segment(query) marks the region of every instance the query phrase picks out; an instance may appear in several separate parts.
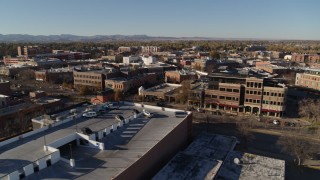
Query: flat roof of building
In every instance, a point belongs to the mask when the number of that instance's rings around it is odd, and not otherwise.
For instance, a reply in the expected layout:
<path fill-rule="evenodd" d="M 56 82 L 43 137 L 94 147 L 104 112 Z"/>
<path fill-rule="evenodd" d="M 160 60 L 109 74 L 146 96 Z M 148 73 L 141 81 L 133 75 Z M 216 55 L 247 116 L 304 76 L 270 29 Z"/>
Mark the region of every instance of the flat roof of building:
<path fill-rule="evenodd" d="M 87 127 L 95 132 L 111 126 L 118 122 L 114 117 L 117 115 L 121 115 L 126 118 L 132 115 L 133 109 L 138 109 L 141 113 L 143 109 L 155 114 L 152 118 L 138 117 L 114 132 L 107 135 L 99 141 L 105 143 L 105 150 L 92 149 L 92 148 L 80 146 L 73 147 L 73 156 L 76 162 L 76 167 L 71 168 L 69 164 L 60 160 L 57 163 L 27 177 L 33 179 L 51 178 L 60 179 L 113 179 L 136 161 L 146 153 L 173 130 L 177 126 L 186 118 L 177 118 L 174 113 L 176 110 L 172 109 L 168 109 L 164 111 L 159 107 L 145 105 L 142 108 L 140 104 L 125 103 L 118 109 L 112 110 L 95 118 L 86 118 L 82 117 L 44 131 L 7 145 L 0 147 L 0 165 L 1 163 L 0 177 L 19 169 L 49 154 L 49 151 L 44 151 L 44 141 L 49 144 L 74 133 L 82 128 Z M 63 155 L 61 153 L 61 158 L 69 158 Z"/>
<path fill-rule="evenodd" d="M 257 155 L 235 151 L 229 153 L 227 159 L 223 163 L 218 175 L 218 179 L 237 179 L 241 180 L 254 179 L 270 179 L 277 180 L 275 179 L 283 180 L 285 176 L 285 161 Z"/>
<path fill-rule="evenodd" d="M 177 84 L 164 83 L 147 89 L 145 89 L 145 91 L 154 92 L 164 92 L 164 93 L 172 91 L 182 86 L 183 85 Z"/>
<path fill-rule="evenodd" d="M 250 179 L 284 179 L 285 171 L 285 161 L 242 152 L 234 151 L 237 140 L 235 137 L 213 134 L 202 134 L 193 141 L 184 151 L 179 153 L 164 167 L 153 178 L 154 180 L 171 179 L 228 179 L 232 180 L 243 179 L 243 180 Z"/>
<path fill-rule="evenodd" d="M 232 137 L 220 135 L 207 134 L 203 134 L 192 142 L 183 152 L 179 153 L 153 178 L 154 180 L 171 179 L 214 179 L 223 161 L 227 156 L 230 151 L 233 150 L 236 144 L 237 140 L 235 137 Z"/>

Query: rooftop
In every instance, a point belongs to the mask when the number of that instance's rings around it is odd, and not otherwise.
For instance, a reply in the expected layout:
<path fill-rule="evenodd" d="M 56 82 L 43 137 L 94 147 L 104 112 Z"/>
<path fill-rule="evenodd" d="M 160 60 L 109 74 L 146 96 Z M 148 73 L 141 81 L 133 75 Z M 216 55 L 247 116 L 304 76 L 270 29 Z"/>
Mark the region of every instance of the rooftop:
<path fill-rule="evenodd" d="M 221 179 L 236 180 L 241 179 L 245 180 L 250 179 L 284 179 L 285 171 L 285 162 L 281 160 L 270 158 L 252 154 L 235 151 L 233 150 L 238 140 L 234 137 L 213 134 L 202 134 L 187 147 L 184 151 L 179 153 L 153 178 L 154 180 L 171 179 Z"/>
<path fill-rule="evenodd" d="M 120 128 L 112 133 L 109 133 L 97 142 L 93 140 L 92 141 L 104 146 L 104 151 L 83 145 L 73 147 L 72 152 L 74 158 L 76 162 L 76 167 L 71 168 L 69 164 L 61 160 L 54 164 L 38 172 L 28 176 L 28 178 L 33 179 L 51 178 L 60 179 L 112 179 L 114 178 L 139 159 L 152 148 L 186 118 L 176 118 L 173 109 L 166 109 L 164 112 L 160 107 L 148 106 L 141 107 L 139 104 L 125 103 L 118 109 L 111 110 L 94 118 L 87 118 L 81 117 L 67 122 L 60 125 L 51 125 L 49 129 L 29 136 L 6 145 L 0 146 L 0 165 L 1 163 L 0 177 L 40 160 L 50 154 L 50 151 L 45 151 L 44 148 L 45 141 L 47 146 L 54 145 L 64 140 L 66 144 L 71 143 L 65 140 L 74 136 L 84 136 L 79 130 L 85 127 L 90 128 L 94 133 L 107 128 L 112 128 L 120 123 L 113 117 L 120 115 L 127 119 L 132 118 L 133 109 L 137 109 L 140 113 L 144 109 L 155 114 L 151 119 L 140 116 L 136 119 L 132 119 Z M 65 151 L 60 149 L 61 158 L 68 159 L 70 155 L 69 150 Z"/>
<path fill-rule="evenodd" d="M 224 179 L 237 179 L 241 180 L 254 179 L 264 179 L 283 180 L 285 173 L 285 161 L 257 155 L 246 153 L 236 151 L 232 151 L 224 162 L 219 172 L 219 178 Z"/>
<path fill-rule="evenodd" d="M 153 179 L 155 180 L 170 179 L 214 179 L 221 165 L 223 160 L 227 157 L 228 153 L 233 149 L 237 141 L 236 138 L 227 136 L 203 134 L 195 140 L 189 145 L 187 149 L 182 152 L 177 154 Z"/>
<path fill-rule="evenodd" d="M 155 92 L 164 92 L 164 93 L 172 91 L 182 86 L 179 84 L 172 84 L 168 83 L 164 83 L 150 88 L 149 89 L 145 89 L 144 91 Z"/>

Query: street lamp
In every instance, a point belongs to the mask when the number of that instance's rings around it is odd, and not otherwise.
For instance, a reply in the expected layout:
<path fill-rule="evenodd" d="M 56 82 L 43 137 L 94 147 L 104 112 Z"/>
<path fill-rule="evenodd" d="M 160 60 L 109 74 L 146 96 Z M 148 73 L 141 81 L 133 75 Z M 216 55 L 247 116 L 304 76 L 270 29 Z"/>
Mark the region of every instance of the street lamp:
<path fill-rule="evenodd" d="M 44 141 L 45 151 L 48 151 L 46 139 L 46 134 L 44 134 L 43 138 L 44 136 Z M 46 121 L 45 120 L 47 119 L 44 119 L 43 124 L 44 128 L 46 125 Z"/>

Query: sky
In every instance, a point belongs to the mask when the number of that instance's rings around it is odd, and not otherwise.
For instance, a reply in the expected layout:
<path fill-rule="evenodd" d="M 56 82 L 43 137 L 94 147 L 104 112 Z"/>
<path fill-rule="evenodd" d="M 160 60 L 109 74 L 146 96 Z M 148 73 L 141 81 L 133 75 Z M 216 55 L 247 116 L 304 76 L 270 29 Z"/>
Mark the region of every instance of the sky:
<path fill-rule="evenodd" d="M 0 5 L 0 34 L 56 35 L 63 34 L 86 35 L 112 35 L 116 34 L 127 35 L 140 35 L 159 36 L 182 37 L 206 37 L 229 38 L 249 38 L 272 39 L 301 39 L 320 40 L 320 0 L 1 0 Z"/>

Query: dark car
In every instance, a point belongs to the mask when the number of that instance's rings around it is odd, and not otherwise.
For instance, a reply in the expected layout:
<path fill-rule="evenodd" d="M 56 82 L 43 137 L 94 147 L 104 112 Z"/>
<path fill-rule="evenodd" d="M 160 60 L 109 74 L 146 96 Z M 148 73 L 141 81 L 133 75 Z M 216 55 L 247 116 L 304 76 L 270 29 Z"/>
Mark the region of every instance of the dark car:
<path fill-rule="evenodd" d="M 157 102 L 156 105 L 160 107 L 164 107 L 165 106 L 165 102 L 161 101 L 159 102 Z"/>
<path fill-rule="evenodd" d="M 183 118 L 187 116 L 189 114 L 187 112 L 181 111 L 176 111 L 175 114 L 176 117 L 179 118 Z"/>

